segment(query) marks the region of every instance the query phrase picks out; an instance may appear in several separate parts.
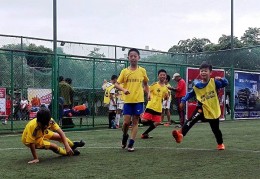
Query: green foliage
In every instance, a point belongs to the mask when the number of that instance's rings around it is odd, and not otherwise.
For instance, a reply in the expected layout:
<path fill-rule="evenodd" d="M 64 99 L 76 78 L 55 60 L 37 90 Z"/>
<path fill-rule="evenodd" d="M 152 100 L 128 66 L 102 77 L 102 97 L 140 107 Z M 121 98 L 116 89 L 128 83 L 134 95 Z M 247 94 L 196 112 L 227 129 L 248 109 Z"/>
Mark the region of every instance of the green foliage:
<path fill-rule="evenodd" d="M 93 48 L 95 49 L 89 52 L 91 53 L 87 55 L 88 57 L 101 58 L 105 58 L 106 57 L 104 53 L 101 54 L 99 51 L 100 51 L 100 48 Z"/>
<path fill-rule="evenodd" d="M 220 50 L 224 50 L 231 49 L 231 36 L 223 35 L 222 35 L 219 39 L 218 41 Z M 239 41 L 237 37 L 233 37 L 234 48 L 239 48 L 243 47 L 243 44 Z"/>
<path fill-rule="evenodd" d="M 211 43 L 209 39 L 203 38 L 192 38 L 194 39 L 180 40 L 177 46 L 176 45 L 171 48 L 170 48 L 168 52 L 176 53 L 196 53 L 203 52 L 204 48 L 206 45 Z"/>
<path fill-rule="evenodd" d="M 231 36 L 229 35 L 225 35 L 223 34 L 219 39 L 217 44 L 211 43 L 209 39 L 203 38 L 199 39 L 196 38 L 184 40 L 180 40 L 177 45 L 173 45 L 168 51 L 168 52 L 175 53 L 198 53 L 203 52 L 225 50 L 231 49 Z M 233 37 L 233 40 L 234 48 L 240 48 L 249 46 L 253 46 L 260 45 L 260 28 L 253 28 L 249 27 L 245 32 L 241 39 L 238 39 L 238 37 Z"/>
<path fill-rule="evenodd" d="M 254 28 L 250 27 L 249 29 L 245 31 L 245 32 L 241 38 L 241 42 L 246 46 L 253 46 L 260 45 L 260 28 L 256 28 L 256 27 Z"/>

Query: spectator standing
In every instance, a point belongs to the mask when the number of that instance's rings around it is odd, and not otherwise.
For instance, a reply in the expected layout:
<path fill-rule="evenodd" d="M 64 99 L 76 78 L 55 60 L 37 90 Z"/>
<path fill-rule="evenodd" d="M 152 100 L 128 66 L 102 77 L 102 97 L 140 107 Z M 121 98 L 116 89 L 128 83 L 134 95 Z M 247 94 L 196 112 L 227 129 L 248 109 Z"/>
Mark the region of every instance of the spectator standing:
<path fill-rule="evenodd" d="M 177 127 L 182 127 L 184 125 L 185 119 L 185 111 L 184 107 L 182 108 L 179 107 L 179 105 L 181 102 L 181 98 L 185 96 L 186 94 L 186 82 L 182 78 L 179 73 L 176 73 L 174 74 L 172 79 L 176 81 L 177 82 L 177 86 L 175 87 L 168 87 L 168 89 L 175 91 L 175 100 L 178 113 L 180 122 L 180 126 Z"/>
<path fill-rule="evenodd" d="M 227 94 L 225 103 L 226 109 L 226 111 L 229 116 L 230 114 L 230 109 L 229 98 L 229 94 L 228 96 Z"/>

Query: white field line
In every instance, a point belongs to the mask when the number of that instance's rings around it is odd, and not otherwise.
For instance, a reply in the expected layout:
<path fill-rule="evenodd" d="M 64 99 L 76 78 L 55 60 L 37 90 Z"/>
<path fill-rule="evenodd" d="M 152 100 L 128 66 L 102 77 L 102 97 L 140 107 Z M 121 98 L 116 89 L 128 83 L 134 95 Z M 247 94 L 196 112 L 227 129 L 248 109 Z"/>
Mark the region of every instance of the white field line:
<path fill-rule="evenodd" d="M 192 148 L 182 148 L 166 147 L 137 147 L 137 151 L 139 149 L 143 149 L 147 150 L 148 149 L 167 150 L 173 150 L 194 151 L 216 151 L 216 149 L 212 149 Z M 256 150 L 251 150 L 235 149 L 227 149 L 224 151 L 239 152 L 260 153 L 260 151 Z M 92 146 L 88 147 L 81 147 L 82 150 L 82 148 L 86 149 L 88 148 L 91 149 L 121 149 L 121 147 L 107 147 L 101 146 L 99 147 Z M 0 151 L 5 151 L 16 150 L 20 150 L 29 149 L 25 147 L 23 148 L 0 148 Z"/>
<path fill-rule="evenodd" d="M 212 149 L 194 148 L 183 148 L 165 147 L 137 147 L 137 149 L 151 149 L 168 150 L 183 150 L 200 151 L 216 151 L 216 149 Z M 260 151 L 258 150 L 250 150 L 236 149 L 232 148 L 234 149 L 226 149 L 226 151 L 241 152 L 247 152 L 256 153 L 260 153 Z M 87 147 L 83 147 L 81 148 L 99 149 L 121 149 L 121 147 L 115 147 L 107 146 L 109 147 L 101 146 L 102 147 L 94 146 L 91 146 Z M 100 130 L 96 130 L 78 131 L 68 131 L 68 133 L 72 132 L 73 133 L 92 132 L 104 131 L 104 129 Z M 0 151 L 16 150 L 27 149 L 26 147 L 24 148 L 0 148 Z M 12 134 L 8 135 L 0 135 L 0 138 L 13 137 L 21 136 L 21 134 Z M 111 129 L 106 129 L 109 130 Z"/>

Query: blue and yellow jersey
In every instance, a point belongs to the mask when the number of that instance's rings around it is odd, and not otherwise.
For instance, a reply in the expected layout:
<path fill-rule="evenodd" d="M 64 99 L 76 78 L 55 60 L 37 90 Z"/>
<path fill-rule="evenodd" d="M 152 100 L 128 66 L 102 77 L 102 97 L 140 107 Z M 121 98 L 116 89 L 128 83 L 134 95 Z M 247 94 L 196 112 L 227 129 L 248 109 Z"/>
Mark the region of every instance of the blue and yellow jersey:
<path fill-rule="evenodd" d="M 162 112 L 162 101 L 164 98 L 168 96 L 168 87 L 167 89 L 166 85 L 161 86 L 159 83 L 160 82 L 155 82 L 149 87 L 150 93 L 150 101 L 148 101 L 146 108 L 148 108 L 160 113 Z"/>
<path fill-rule="evenodd" d="M 130 93 L 131 94 L 125 95 L 125 103 L 135 103 L 144 102 L 144 97 L 143 82 L 148 82 L 149 80 L 145 69 L 139 66 L 138 67 L 136 70 L 131 70 L 128 68 L 123 69 L 120 74 L 120 75 L 117 80 L 118 83 L 121 84 L 123 83 L 123 88 L 127 89 Z"/>
<path fill-rule="evenodd" d="M 221 113 L 218 96 L 216 88 L 216 86 L 214 78 L 211 78 L 207 85 L 203 88 L 199 88 L 195 86 L 193 88 L 196 95 L 196 98 L 202 105 L 203 112 L 206 119 L 216 119 L 220 117 Z"/>
<path fill-rule="evenodd" d="M 37 122 L 37 119 L 35 118 L 28 122 L 23 132 L 22 137 L 22 141 L 24 144 L 37 143 L 35 142 L 40 140 L 38 139 L 44 138 L 45 135 L 48 135 L 48 131 L 50 130 L 52 131 L 56 131 L 61 128 L 59 126 L 53 119 L 50 120 L 49 125 L 44 131 L 42 131 Z"/>

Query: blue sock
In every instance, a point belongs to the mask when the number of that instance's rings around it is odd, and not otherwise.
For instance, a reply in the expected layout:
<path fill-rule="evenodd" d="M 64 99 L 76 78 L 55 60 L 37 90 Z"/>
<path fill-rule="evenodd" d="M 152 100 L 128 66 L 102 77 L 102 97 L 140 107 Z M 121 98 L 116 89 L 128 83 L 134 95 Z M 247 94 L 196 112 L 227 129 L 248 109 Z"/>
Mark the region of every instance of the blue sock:
<path fill-rule="evenodd" d="M 135 141 L 132 139 L 130 139 L 129 142 L 128 147 L 131 148 L 133 147 Z"/>

